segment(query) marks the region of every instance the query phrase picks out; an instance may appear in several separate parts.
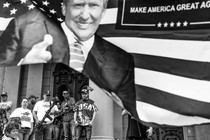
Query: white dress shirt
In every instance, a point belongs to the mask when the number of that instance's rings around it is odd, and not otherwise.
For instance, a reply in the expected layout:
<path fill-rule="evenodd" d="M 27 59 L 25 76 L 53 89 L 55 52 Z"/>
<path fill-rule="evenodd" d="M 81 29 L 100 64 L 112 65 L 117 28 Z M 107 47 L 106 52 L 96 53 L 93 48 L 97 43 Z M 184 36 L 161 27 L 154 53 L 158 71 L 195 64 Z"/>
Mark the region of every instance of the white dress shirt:
<path fill-rule="evenodd" d="M 89 40 L 85 41 L 81 42 L 83 41 L 79 41 L 83 44 L 81 47 L 82 50 L 84 54 L 85 60 L 86 61 L 88 54 L 93 45 L 94 41 L 94 38 L 96 37 L 92 36 Z M 74 38 L 76 38 L 72 31 L 70 31 L 70 29 L 66 26 L 65 22 L 62 22 L 61 25 L 62 29 L 63 29 L 65 34 L 67 37 L 68 43 L 71 44 L 75 42 L 71 42 L 75 40 Z"/>

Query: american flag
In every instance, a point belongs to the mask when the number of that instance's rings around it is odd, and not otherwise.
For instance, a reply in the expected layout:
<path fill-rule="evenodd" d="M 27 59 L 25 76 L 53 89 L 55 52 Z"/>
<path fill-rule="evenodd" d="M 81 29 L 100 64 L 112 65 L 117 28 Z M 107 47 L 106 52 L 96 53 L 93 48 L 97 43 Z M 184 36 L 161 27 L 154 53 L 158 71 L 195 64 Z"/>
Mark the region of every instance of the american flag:
<path fill-rule="evenodd" d="M 20 15 L 21 14 L 22 14 L 28 10 L 31 10 L 35 8 L 35 7 L 30 1 L 26 0 L 12 0 L 14 1 L 8 0 L 1 0 L 0 3 L 1 8 L 0 10 L 1 14 L 1 18 L 9 18 Z"/>
<path fill-rule="evenodd" d="M 109 7 L 98 31 L 98 34 L 102 36 L 107 40 L 119 46 L 134 56 L 135 64 L 135 75 L 136 93 L 137 97 L 136 101 L 139 118 L 144 122 L 151 124 L 179 126 L 183 126 L 206 123 L 210 123 L 210 97 L 209 93 L 210 89 L 210 62 L 209 64 L 210 55 L 209 29 L 186 30 L 154 31 L 144 31 L 116 29 L 116 25 L 118 13 L 118 4 L 121 4 L 116 1 L 110 1 L 113 3 Z M 145 0 L 144 3 L 150 3 Z M 119 0 L 122 2 L 126 0 Z M 132 2 L 127 0 L 127 2 Z"/>
<path fill-rule="evenodd" d="M 118 0 L 110 0 L 108 6 L 105 16 L 102 20 L 99 29 L 97 33 L 105 39 L 115 44 L 133 55 L 135 62 L 135 83 L 137 99 L 136 98 L 137 109 L 140 120 L 146 123 L 151 124 L 181 126 L 200 124 L 210 122 L 210 97 L 209 93 L 210 89 L 210 64 L 209 66 L 210 55 L 209 30 L 180 31 L 161 32 L 128 30 L 116 29 L 116 25 L 118 9 Z M 1 0 L 0 5 L 1 6 L 0 13 L 1 18 L 0 21 L 0 30 L 3 31 L 6 27 L 11 17 L 17 16 L 23 12 L 28 10 L 32 10 L 35 6 L 57 21 L 61 21 L 62 17 L 60 10 L 60 2 L 56 0 L 35 0 L 31 2 L 28 0 Z M 56 1 L 59 3 L 51 6 L 51 2 L 56 3 Z M 15 4 L 9 4 L 13 2 Z"/>
<path fill-rule="evenodd" d="M 0 24 L 1 22 L 0 27 L 0 34 L 5 30 L 7 26 L 11 19 L 15 17 L 16 16 L 20 15 L 29 10 L 33 10 L 35 7 L 36 6 L 29 1 L 27 0 L 1 0 L 0 3 Z"/>
<path fill-rule="evenodd" d="M 30 0 L 1 0 L 0 3 L 0 23 L 1 21 L 0 28 L 0 32 L 4 31 L 6 28 L 10 20 L 26 12 L 34 9 L 37 8 L 47 14 L 49 17 L 53 19 L 57 22 L 61 22 L 63 21 L 63 17 L 60 9 L 62 4 L 62 0 L 50 1 L 50 2 L 47 0 L 40 1 Z M 39 6 L 40 5 L 42 6 Z"/>

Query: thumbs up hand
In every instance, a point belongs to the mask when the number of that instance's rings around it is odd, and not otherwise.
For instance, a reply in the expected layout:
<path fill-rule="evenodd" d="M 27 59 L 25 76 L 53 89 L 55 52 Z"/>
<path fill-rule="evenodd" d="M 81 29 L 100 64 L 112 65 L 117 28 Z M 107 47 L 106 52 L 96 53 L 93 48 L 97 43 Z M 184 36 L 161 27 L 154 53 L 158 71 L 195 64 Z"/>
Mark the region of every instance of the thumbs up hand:
<path fill-rule="evenodd" d="M 50 34 L 46 34 L 43 41 L 36 44 L 32 47 L 32 48 L 23 59 L 21 59 L 19 63 L 17 65 L 19 66 L 25 64 L 44 63 L 47 63 L 52 57 L 51 52 L 50 52 L 46 50 L 48 46 L 52 45 L 53 43 L 53 38 Z"/>

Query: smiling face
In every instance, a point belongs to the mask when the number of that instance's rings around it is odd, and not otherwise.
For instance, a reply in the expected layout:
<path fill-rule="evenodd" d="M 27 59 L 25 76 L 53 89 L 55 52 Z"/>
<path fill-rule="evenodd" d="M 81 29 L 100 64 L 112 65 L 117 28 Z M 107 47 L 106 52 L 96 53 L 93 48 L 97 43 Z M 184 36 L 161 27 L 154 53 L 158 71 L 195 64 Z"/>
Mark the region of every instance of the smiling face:
<path fill-rule="evenodd" d="M 62 12 L 65 17 L 65 22 L 67 26 L 75 35 L 80 41 L 85 41 L 92 37 L 95 33 L 103 16 L 104 16 L 106 7 L 105 5 L 106 0 L 66 0 L 67 2 L 64 1 L 64 4 L 62 8 Z"/>

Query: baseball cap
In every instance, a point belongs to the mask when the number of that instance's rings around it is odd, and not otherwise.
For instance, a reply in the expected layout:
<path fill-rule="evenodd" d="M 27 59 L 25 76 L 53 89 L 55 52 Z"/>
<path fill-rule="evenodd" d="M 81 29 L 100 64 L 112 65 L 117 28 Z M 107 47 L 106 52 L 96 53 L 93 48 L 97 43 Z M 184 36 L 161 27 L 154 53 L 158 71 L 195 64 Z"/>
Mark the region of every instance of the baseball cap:
<path fill-rule="evenodd" d="M 51 92 L 50 91 L 46 91 L 45 90 L 44 95 L 48 95 L 46 96 L 51 95 Z"/>
<path fill-rule="evenodd" d="M 82 91 L 81 89 L 81 94 L 88 94 L 89 93 L 88 90 L 84 89 Z"/>
<path fill-rule="evenodd" d="M 89 92 L 88 86 L 84 86 L 81 90 L 81 94 L 88 94 Z"/>
<path fill-rule="evenodd" d="M 87 86 L 82 87 L 81 93 L 84 94 L 88 94 L 90 92 L 88 91 L 93 91 L 93 88 L 90 87 L 86 85 Z"/>
<path fill-rule="evenodd" d="M 1 96 L 8 96 L 7 93 L 8 92 L 3 92 L 2 91 Z"/>
<path fill-rule="evenodd" d="M 36 97 L 35 95 L 31 95 L 27 98 L 29 99 L 34 98 L 36 99 L 40 97 Z"/>

